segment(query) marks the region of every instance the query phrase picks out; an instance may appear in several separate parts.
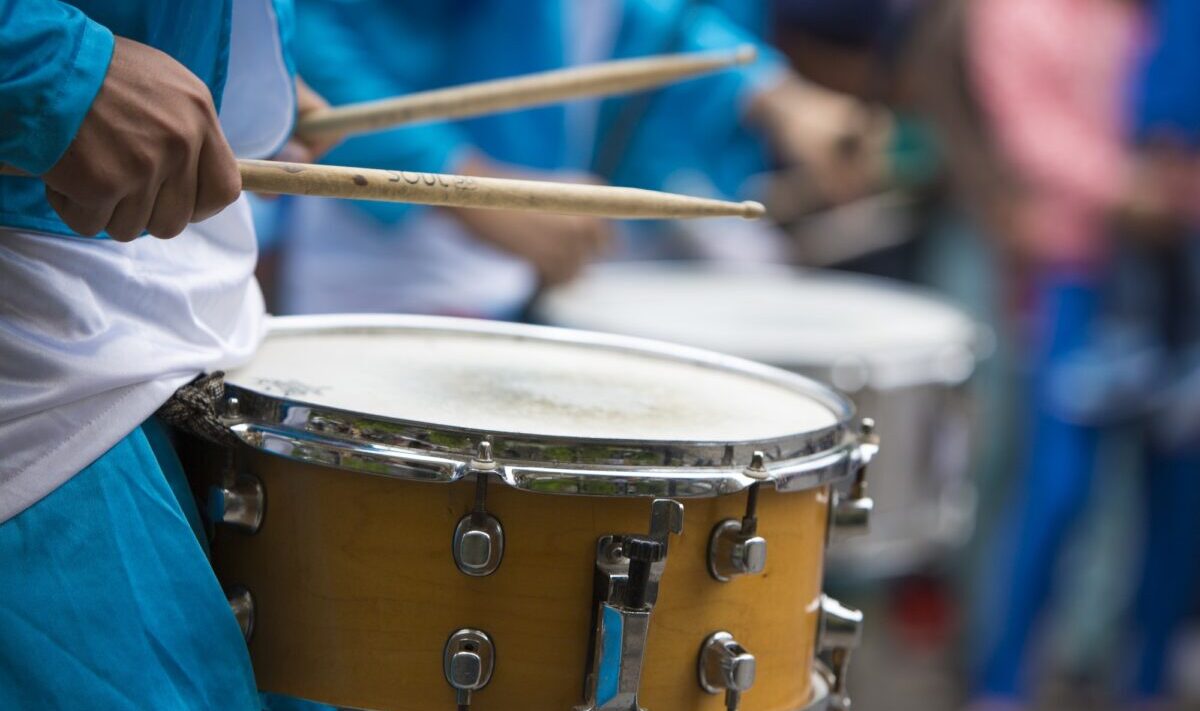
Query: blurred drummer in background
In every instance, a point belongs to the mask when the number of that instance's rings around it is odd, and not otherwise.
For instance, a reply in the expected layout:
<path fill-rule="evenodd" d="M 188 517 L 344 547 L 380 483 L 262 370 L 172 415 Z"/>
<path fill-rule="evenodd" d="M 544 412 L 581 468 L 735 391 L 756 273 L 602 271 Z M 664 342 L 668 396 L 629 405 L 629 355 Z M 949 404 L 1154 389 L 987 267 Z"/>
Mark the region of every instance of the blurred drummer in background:
<path fill-rule="evenodd" d="M 753 65 L 645 95 L 571 103 L 447 123 L 407 127 L 349 140 L 326 158 L 328 163 L 490 176 L 605 181 L 627 186 L 738 198 L 745 179 L 771 161 L 765 142 L 788 160 L 819 164 L 846 130 L 847 100 L 803 82 L 751 31 L 711 4 L 685 1 L 597 0 L 591 2 L 471 0 L 456 3 L 302 0 L 298 4 L 297 54 L 300 74 L 336 105 L 616 58 L 734 47 L 752 41 L 759 45 L 761 59 Z M 285 312 L 420 312 L 495 318 L 518 318 L 540 286 L 562 282 L 609 248 L 614 226 L 596 218 L 296 199 L 282 214 L 278 228 L 282 238 L 278 310 Z M 724 256 L 756 254 L 760 260 L 778 258 L 774 234 L 737 240 L 738 249 Z M 753 2 L 745 17 L 765 17 L 766 7 Z"/>
<path fill-rule="evenodd" d="M 392 203 L 337 204 L 331 200 L 295 200 L 279 227 L 285 237 L 279 277 L 281 311 L 293 313 L 399 311 L 500 318 L 516 316 L 540 281 L 560 282 L 601 251 L 608 239 L 609 225 L 597 218 L 478 210 L 435 209 Z M 470 81 L 522 74 L 561 66 L 564 49 L 559 8 L 510 0 L 452 3 L 303 0 L 297 3 L 297 65 L 313 86 L 323 87 L 333 105 L 372 100 Z M 326 162 L 380 168 L 507 177 L 587 180 L 569 154 L 568 126 L 562 106 L 482 117 L 456 124 L 436 123 L 398 129 L 348 140 L 329 155 Z"/>

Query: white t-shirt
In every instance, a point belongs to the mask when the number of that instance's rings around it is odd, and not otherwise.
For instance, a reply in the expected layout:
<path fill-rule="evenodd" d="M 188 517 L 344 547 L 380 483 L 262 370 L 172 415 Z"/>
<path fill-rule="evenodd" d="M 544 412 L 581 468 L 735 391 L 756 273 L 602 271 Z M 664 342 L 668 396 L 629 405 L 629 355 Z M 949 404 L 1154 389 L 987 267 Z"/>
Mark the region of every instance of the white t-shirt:
<path fill-rule="evenodd" d="M 384 224 L 352 205 L 332 199 L 308 198 L 294 200 L 287 218 L 287 240 L 281 267 L 281 313 L 336 313 L 399 312 L 498 318 L 509 316 L 521 309 L 536 289 L 537 275 L 527 263 L 474 237 L 449 212 L 426 207 L 399 226 Z"/>
<path fill-rule="evenodd" d="M 180 386 L 204 371 L 240 365 L 251 357 L 264 331 L 263 301 L 253 274 L 257 253 L 249 209 L 244 198 L 209 220 L 192 226 L 172 241 L 143 237 L 129 244 L 0 230 L 0 523 L 14 516 L 58 487 L 109 449 L 146 419 Z M 234 0 L 229 76 L 220 119 L 238 155 L 262 155 L 276 148 L 290 131 L 295 94 L 281 52 L 271 0 Z"/>

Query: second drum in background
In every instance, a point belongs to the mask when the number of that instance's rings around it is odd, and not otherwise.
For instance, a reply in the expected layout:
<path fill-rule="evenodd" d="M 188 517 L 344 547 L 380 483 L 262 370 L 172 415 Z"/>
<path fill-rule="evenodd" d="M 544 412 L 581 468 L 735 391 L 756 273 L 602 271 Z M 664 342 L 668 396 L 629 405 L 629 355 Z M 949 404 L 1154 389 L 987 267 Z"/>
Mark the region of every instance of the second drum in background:
<path fill-rule="evenodd" d="M 972 404 L 967 384 L 989 340 L 966 314 L 925 292 L 897 282 L 842 273 L 762 267 L 748 269 L 673 262 L 611 263 L 594 268 L 569 286 L 545 293 L 536 310 L 539 319 L 551 324 L 656 338 L 706 348 L 789 369 L 831 384 L 850 395 L 860 411 L 874 415 L 884 446 L 875 467 L 882 474 L 871 478 L 871 494 L 876 502 L 869 535 L 837 543 L 831 552 L 830 571 L 840 577 L 884 577 L 913 572 L 966 542 L 974 522 L 975 492 L 968 476 L 973 425 Z"/>

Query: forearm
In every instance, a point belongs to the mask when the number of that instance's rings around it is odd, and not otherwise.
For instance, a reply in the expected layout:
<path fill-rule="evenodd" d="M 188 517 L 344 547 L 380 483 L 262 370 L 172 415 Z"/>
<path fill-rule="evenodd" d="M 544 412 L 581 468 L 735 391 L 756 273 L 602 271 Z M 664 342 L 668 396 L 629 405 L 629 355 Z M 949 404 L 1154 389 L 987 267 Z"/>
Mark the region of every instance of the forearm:
<path fill-rule="evenodd" d="M 43 173 L 56 163 L 73 140 L 104 79 L 113 51 L 113 36 L 106 28 L 92 21 L 76 8 L 54 0 L 0 0 L 0 49 L 5 55 L 0 68 L 0 161 L 35 174 Z"/>

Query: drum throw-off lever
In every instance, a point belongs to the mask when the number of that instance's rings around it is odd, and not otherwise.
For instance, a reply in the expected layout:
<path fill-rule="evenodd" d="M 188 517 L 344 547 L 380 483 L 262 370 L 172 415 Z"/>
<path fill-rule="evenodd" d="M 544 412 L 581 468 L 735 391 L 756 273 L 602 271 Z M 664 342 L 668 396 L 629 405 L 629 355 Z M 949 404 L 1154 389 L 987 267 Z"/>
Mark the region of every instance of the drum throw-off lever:
<path fill-rule="evenodd" d="M 656 602 L 660 583 L 667 561 L 669 535 L 682 532 L 683 505 L 668 499 L 657 499 L 652 502 L 649 534 L 603 535 L 597 541 L 592 637 L 586 669 L 584 696 L 586 701 L 577 711 L 641 711 L 638 695 L 651 614 Z"/>
<path fill-rule="evenodd" d="M 868 494 L 868 483 L 867 474 L 870 461 L 879 449 L 879 439 L 875 431 L 875 421 L 870 418 L 863 418 L 860 429 L 859 452 L 860 463 L 848 492 L 844 496 L 835 491 L 833 501 L 831 520 L 831 537 L 836 541 L 867 533 L 875 502 Z"/>
<path fill-rule="evenodd" d="M 741 520 L 727 518 L 715 525 L 709 537 L 708 556 L 708 569 L 711 576 L 721 582 L 728 582 L 737 576 L 761 574 L 765 568 L 767 551 L 767 540 L 757 533 L 757 506 L 761 482 L 757 482 L 748 487 L 746 509 Z M 762 452 L 755 452 L 750 467 L 765 470 Z"/>
<path fill-rule="evenodd" d="M 476 473 L 475 507 L 458 522 L 452 540 L 452 552 L 455 564 L 462 573 L 476 578 L 492 574 L 500 565 L 504 551 L 504 531 L 499 520 L 486 509 L 486 496 L 488 472 L 495 468 L 491 443 L 486 441 L 480 443 L 477 457 L 471 464 Z"/>

